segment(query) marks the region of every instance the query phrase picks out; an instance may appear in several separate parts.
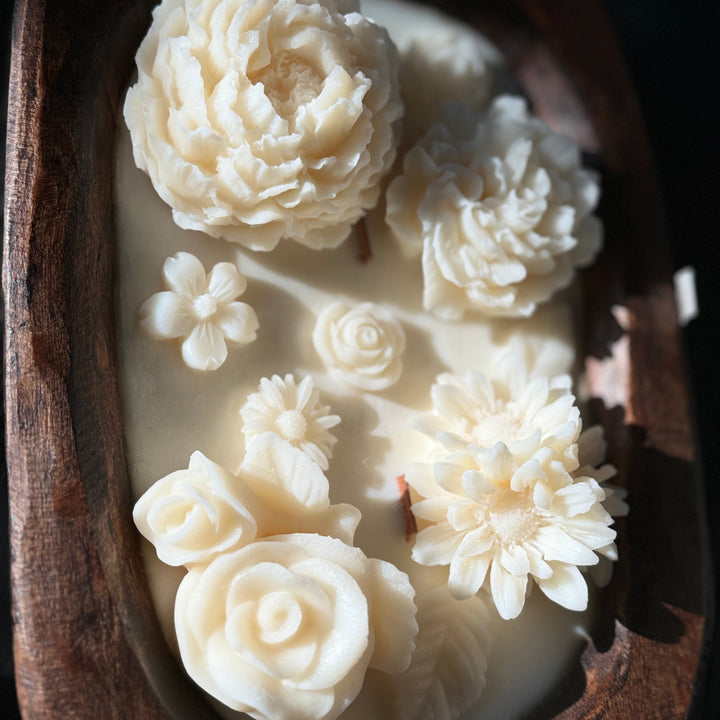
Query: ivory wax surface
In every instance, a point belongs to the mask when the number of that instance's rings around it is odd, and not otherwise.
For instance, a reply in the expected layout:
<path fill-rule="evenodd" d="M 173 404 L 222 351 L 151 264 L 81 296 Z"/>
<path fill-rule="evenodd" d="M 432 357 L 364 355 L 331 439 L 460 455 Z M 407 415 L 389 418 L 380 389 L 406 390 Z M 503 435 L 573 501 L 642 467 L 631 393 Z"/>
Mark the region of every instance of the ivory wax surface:
<path fill-rule="evenodd" d="M 373 256 L 366 264 L 358 260 L 358 241 L 354 234 L 337 249 L 317 251 L 284 241 L 271 253 L 257 253 L 174 225 L 170 210 L 155 193 L 148 178 L 134 166 L 129 134 L 121 121 L 116 146 L 116 217 L 118 268 L 117 306 L 122 390 L 130 470 L 135 498 L 166 474 L 185 466 L 196 449 L 234 473 L 241 464 L 245 449 L 240 409 L 262 377 L 311 374 L 323 400 L 342 421 L 331 430 L 337 439 L 327 473 L 332 503 L 352 503 L 363 513 L 354 541 L 368 556 L 390 561 L 413 578 L 428 571 L 410 560 L 411 543 L 405 540 L 403 518 L 397 507 L 397 480 L 410 462 L 425 460 L 433 446 L 430 440 L 409 426 L 408 421 L 431 410 L 430 388 L 440 372 L 462 373 L 470 367 L 487 373 L 499 354 L 511 349 L 523 355 L 533 375 L 553 375 L 574 370 L 575 324 L 568 292 L 557 296 L 528 320 L 487 319 L 469 312 L 462 321 L 444 321 L 422 309 L 422 275 L 418 260 L 405 258 L 384 224 L 384 207 L 369 214 L 367 225 Z M 259 324 L 256 341 L 230 350 L 226 363 L 214 373 L 197 373 L 183 363 L 177 343 L 153 341 L 138 329 L 138 310 L 146 299 L 162 289 L 161 272 L 164 259 L 180 251 L 194 253 L 208 268 L 219 262 L 233 262 L 247 278 L 248 285 L 242 299 L 255 310 Z M 560 608 L 535 591 L 519 619 L 505 623 L 493 611 L 490 629 L 493 639 L 485 691 L 478 705 L 462 717 L 475 720 L 518 717 L 547 693 L 579 652 L 578 628 L 588 628 L 590 612 L 576 614 Z M 372 302 L 389 309 L 405 331 L 403 370 L 398 381 L 382 391 L 369 392 L 349 386 L 328 371 L 311 340 L 317 317 L 326 308 L 339 300 L 354 304 Z M 142 547 L 157 613 L 170 645 L 175 648 L 173 610 L 175 592 L 185 571 L 161 564 L 149 543 Z M 399 37 L 401 50 L 409 36 L 439 22 L 431 10 L 408 11 L 406 4 L 365 2 L 364 9 Z M 391 718 L 377 673 L 370 671 L 362 693 L 341 717 Z M 442 582 L 446 569 L 432 570 Z"/>

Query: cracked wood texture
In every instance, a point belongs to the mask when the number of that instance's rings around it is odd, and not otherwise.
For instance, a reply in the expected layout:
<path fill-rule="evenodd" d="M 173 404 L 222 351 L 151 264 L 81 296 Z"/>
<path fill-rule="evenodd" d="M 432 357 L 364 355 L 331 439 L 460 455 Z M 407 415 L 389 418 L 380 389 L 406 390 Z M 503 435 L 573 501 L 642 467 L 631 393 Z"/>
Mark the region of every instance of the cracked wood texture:
<path fill-rule="evenodd" d="M 3 279 L 6 307 L 6 394 L 16 677 L 24 718 L 218 718 L 172 657 L 155 620 L 134 531 L 118 389 L 113 313 L 112 161 L 115 124 L 137 46 L 149 23 L 152 3 L 145 0 L 19 0 L 15 15 L 11 77 Z M 600 1 L 559 0 L 485 1 L 436 3 L 475 24 L 500 46 L 537 112 L 550 124 L 574 136 L 603 175 L 604 197 L 600 211 L 607 228 L 606 248 L 598 263 L 585 274 L 585 323 L 590 415 L 606 428 L 610 458 L 630 493 L 631 515 L 619 524 L 621 558 L 610 586 L 602 595 L 603 610 L 586 651 L 531 716 L 564 719 L 687 718 L 702 696 L 704 640 L 713 609 L 701 486 L 695 469 L 663 211 L 638 107 Z M 605 407 L 607 374 L 596 370 L 614 364 L 625 393 L 625 406 Z M 623 361 L 609 351 L 621 336 L 625 337 Z M 610 311 L 614 305 L 626 308 L 622 329 Z"/>

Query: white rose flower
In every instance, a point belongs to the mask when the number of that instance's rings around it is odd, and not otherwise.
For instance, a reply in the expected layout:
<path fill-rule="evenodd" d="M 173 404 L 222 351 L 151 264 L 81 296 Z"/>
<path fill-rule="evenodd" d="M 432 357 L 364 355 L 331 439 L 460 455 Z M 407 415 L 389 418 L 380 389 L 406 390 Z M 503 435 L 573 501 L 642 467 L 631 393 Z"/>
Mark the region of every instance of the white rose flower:
<path fill-rule="evenodd" d="M 576 268 L 590 264 L 601 247 L 602 225 L 592 213 L 598 203 L 599 189 L 595 175 L 581 168 L 579 149 L 569 138 L 553 133 L 540 120 L 529 115 L 524 100 L 503 95 L 495 100 L 481 119 L 459 106 L 445 124 L 437 124 L 405 158 L 403 174 L 394 180 L 388 191 L 386 220 L 407 252 L 422 253 L 425 308 L 449 319 L 460 318 L 466 310 L 476 310 L 490 315 L 528 316 L 556 291 L 570 283 Z"/>
<path fill-rule="evenodd" d="M 128 92 L 123 113 L 132 136 L 135 163 L 149 175 L 157 192 L 172 209 L 175 222 L 183 228 L 197 230 L 260 250 L 271 250 L 283 236 L 315 248 L 334 247 L 347 237 L 353 224 L 377 202 L 380 181 L 395 158 L 395 126 L 403 111 L 398 89 L 396 52 L 386 32 L 359 14 L 357 0 L 206 0 L 164 0 L 154 11 L 152 25 L 137 54 L 138 81 Z"/>
<path fill-rule="evenodd" d="M 290 532 L 315 532 L 336 537 L 350 544 L 361 515 L 358 509 L 348 504 L 330 505 L 328 480 L 319 467 L 306 454 L 272 433 L 263 433 L 248 450 L 238 474 L 234 475 L 198 451 L 193 453 L 187 469 L 174 472 L 154 483 L 136 503 L 133 514 L 138 531 L 155 546 L 158 557 L 171 566 L 206 564 L 219 554 L 235 550 L 259 538 Z"/>
<path fill-rule="evenodd" d="M 182 357 L 186 364 L 195 370 L 210 371 L 218 369 L 227 359 L 227 342 L 237 345 L 250 343 L 255 339 L 258 323 L 255 311 L 247 304 L 235 300 L 246 290 L 247 281 L 232 263 L 217 263 L 207 275 L 201 262 L 192 254 L 181 252 L 165 261 L 163 268 L 164 281 L 169 290 L 152 295 L 144 304 L 139 311 L 141 327 L 152 337 L 163 340 L 183 338 Z"/>
<path fill-rule="evenodd" d="M 528 378 L 526 366 L 517 354 L 503 354 L 494 364 L 489 375 L 470 370 L 460 376 L 445 373 L 440 375 L 431 389 L 434 414 L 413 424 L 423 432 L 448 442 L 447 433 L 457 436 L 459 448 L 469 443 L 491 449 L 497 442 L 503 442 L 514 456 L 522 462 L 542 447 L 553 449 L 568 471 L 578 468 L 578 440 L 582 426 L 579 410 L 570 391 L 571 381 L 569 376 Z"/>
<path fill-rule="evenodd" d="M 190 565 L 200 562 L 207 562 L 220 553 L 235 549 L 254 540 L 257 533 L 257 524 L 245 501 L 239 495 L 236 479 L 226 470 L 199 452 L 193 452 L 187 469 L 176 471 L 157 481 L 138 499 L 133 512 L 134 520 L 141 534 L 155 546 L 159 559 L 171 566 Z"/>
<path fill-rule="evenodd" d="M 292 534 L 255 542 L 233 553 L 220 556 L 206 568 L 190 570 L 179 586 L 175 608 L 175 624 L 182 660 L 188 673 L 203 689 L 228 706 L 262 720 L 331 720 L 337 717 L 359 693 L 367 667 L 395 673 L 408 667 L 416 633 L 414 593 L 406 575 L 387 562 L 367 558 L 362 551 L 335 539 L 309 534 Z"/>
<path fill-rule="evenodd" d="M 405 348 L 405 335 L 402 327 L 387 308 L 371 303 L 362 303 L 354 306 L 338 301 L 325 308 L 318 317 L 313 334 L 313 343 L 329 370 L 349 384 L 362 390 L 377 391 L 386 389 L 398 381 L 403 368 L 401 356 Z"/>
<path fill-rule="evenodd" d="M 248 446 L 262 432 L 274 432 L 304 452 L 324 470 L 328 470 L 328 459 L 332 457 L 332 449 L 337 439 L 327 430 L 339 424 L 341 419 L 338 415 L 331 415 L 329 406 L 321 405 L 318 390 L 313 387 L 312 377 L 308 374 L 298 385 L 291 374 L 287 374 L 284 379 L 277 375 L 260 380 L 258 392 L 249 395 L 240 413 L 244 422 L 242 430 Z"/>

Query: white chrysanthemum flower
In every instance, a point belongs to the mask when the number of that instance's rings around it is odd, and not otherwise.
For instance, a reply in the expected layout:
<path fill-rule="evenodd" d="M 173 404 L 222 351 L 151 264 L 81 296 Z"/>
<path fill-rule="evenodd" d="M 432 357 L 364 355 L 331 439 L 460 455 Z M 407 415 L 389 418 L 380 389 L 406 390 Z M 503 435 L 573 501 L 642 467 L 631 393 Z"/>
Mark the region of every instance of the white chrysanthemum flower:
<path fill-rule="evenodd" d="M 248 396 L 245 404 L 240 411 L 244 423 L 242 429 L 248 445 L 259 435 L 265 432 L 273 432 L 304 452 L 323 469 L 327 470 L 336 439 L 328 430 L 340 423 L 339 415 L 331 415 L 329 406 L 320 405 L 319 392 L 313 385 L 312 377 L 308 375 L 297 384 L 293 375 L 288 374 L 283 378 L 277 375 L 260 380 L 258 392 Z"/>
<path fill-rule="evenodd" d="M 227 358 L 227 342 L 238 345 L 255 340 L 258 323 L 254 310 L 247 304 L 235 300 L 245 291 L 247 283 L 245 278 L 232 263 L 223 262 L 215 265 L 208 275 L 199 259 L 189 253 L 181 252 L 165 261 L 163 268 L 164 283 L 169 290 L 152 295 L 140 309 L 140 322 L 144 330 L 154 338 L 163 340 L 183 338 L 182 357 L 189 367 L 202 371 L 217 370 Z"/>
<path fill-rule="evenodd" d="M 419 429 L 427 434 L 440 438 L 447 433 L 457 436 L 464 443 L 472 443 L 481 447 L 491 448 L 498 442 L 503 442 L 512 454 L 521 461 L 530 458 L 541 446 L 555 450 L 569 471 L 578 467 L 577 444 L 581 429 L 580 414 L 570 390 L 572 381 L 568 375 L 554 377 L 529 379 L 524 362 L 516 354 L 505 354 L 495 363 L 489 375 L 471 370 L 460 376 L 447 373 L 439 375 L 431 390 L 434 414 L 415 424 Z"/>
<path fill-rule="evenodd" d="M 137 54 L 138 81 L 128 92 L 123 114 L 131 133 L 136 166 L 147 172 L 158 194 L 172 208 L 174 221 L 183 228 L 197 230 L 259 250 L 271 250 L 283 236 L 314 248 L 335 247 L 347 237 L 353 225 L 378 200 L 380 181 L 395 159 L 395 128 L 402 114 L 397 77 L 397 53 L 385 30 L 360 15 L 357 0 L 165 0 L 153 11 L 153 23 Z"/>
<path fill-rule="evenodd" d="M 543 449 L 523 463 L 518 463 L 503 442 L 490 449 L 470 445 L 440 462 L 410 466 L 405 480 L 424 498 L 412 506 L 415 516 L 433 523 L 418 534 L 412 557 L 423 565 L 449 565 L 449 589 L 459 599 L 471 596 L 484 587 L 488 589 L 501 616 L 506 619 L 517 617 L 524 605 L 528 582 L 530 577 L 550 599 L 566 608 L 579 611 L 586 609 L 588 594 L 586 582 L 580 570 L 598 563 L 598 552 L 612 560 L 617 559 L 611 514 L 602 506 L 610 492 L 600 485 L 616 472 L 609 465 L 596 469 L 586 466 L 570 474 L 551 449 Z"/>
<path fill-rule="evenodd" d="M 444 123 L 438 123 L 404 159 L 404 173 L 395 179 L 388 190 L 387 221 L 406 251 L 421 254 L 425 280 L 423 306 L 444 318 L 457 319 L 468 309 L 499 316 L 528 316 L 556 291 L 570 283 L 576 268 L 590 264 L 601 247 L 602 225 L 592 213 L 600 199 L 596 175 L 581 168 L 579 148 L 569 138 L 556 134 L 529 113 L 524 100 L 504 95 L 493 102 L 485 116 L 479 118 L 462 106 Z"/>

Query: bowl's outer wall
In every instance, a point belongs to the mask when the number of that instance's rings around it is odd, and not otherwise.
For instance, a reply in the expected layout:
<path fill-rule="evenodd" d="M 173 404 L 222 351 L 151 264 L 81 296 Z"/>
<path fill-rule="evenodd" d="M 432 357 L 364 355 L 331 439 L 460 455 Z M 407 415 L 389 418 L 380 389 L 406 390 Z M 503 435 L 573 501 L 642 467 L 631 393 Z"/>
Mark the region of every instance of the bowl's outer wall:
<path fill-rule="evenodd" d="M 131 516 L 114 336 L 112 170 L 115 123 L 136 48 L 149 23 L 152 3 L 145 0 L 22 0 L 16 8 L 10 87 L 3 284 L 6 302 L 6 396 L 16 674 L 19 699 L 25 719 L 217 717 L 172 658 L 154 616 Z M 442 4 L 487 30 L 500 45 L 537 110 L 548 122 L 559 122 L 580 140 L 603 174 L 605 192 L 601 212 L 607 228 L 606 248 L 599 262 L 585 275 L 587 357 L 603 360 L 621 332 L 609 310 L 614 304 L 627 308 L 629 346 L 626 407 L 606 409 L 598 399 L 589 406 L 608 434 L 610 458 L 630 493 L 631 515 L 619 524 L 621 560 L 603 598 L 608 610 L 582 659 L 581 687 L 560 693 L 532 717 L 686 718 L 702 671 L 703 632 L 712 613 L 706 533 L 694 463 L 663 213 L 640 114 L 600 1 L 588 0 L 581 7 L 569 0 Z M 588 375 L 591 396 L 603 397 L 591 371 Z"/>

